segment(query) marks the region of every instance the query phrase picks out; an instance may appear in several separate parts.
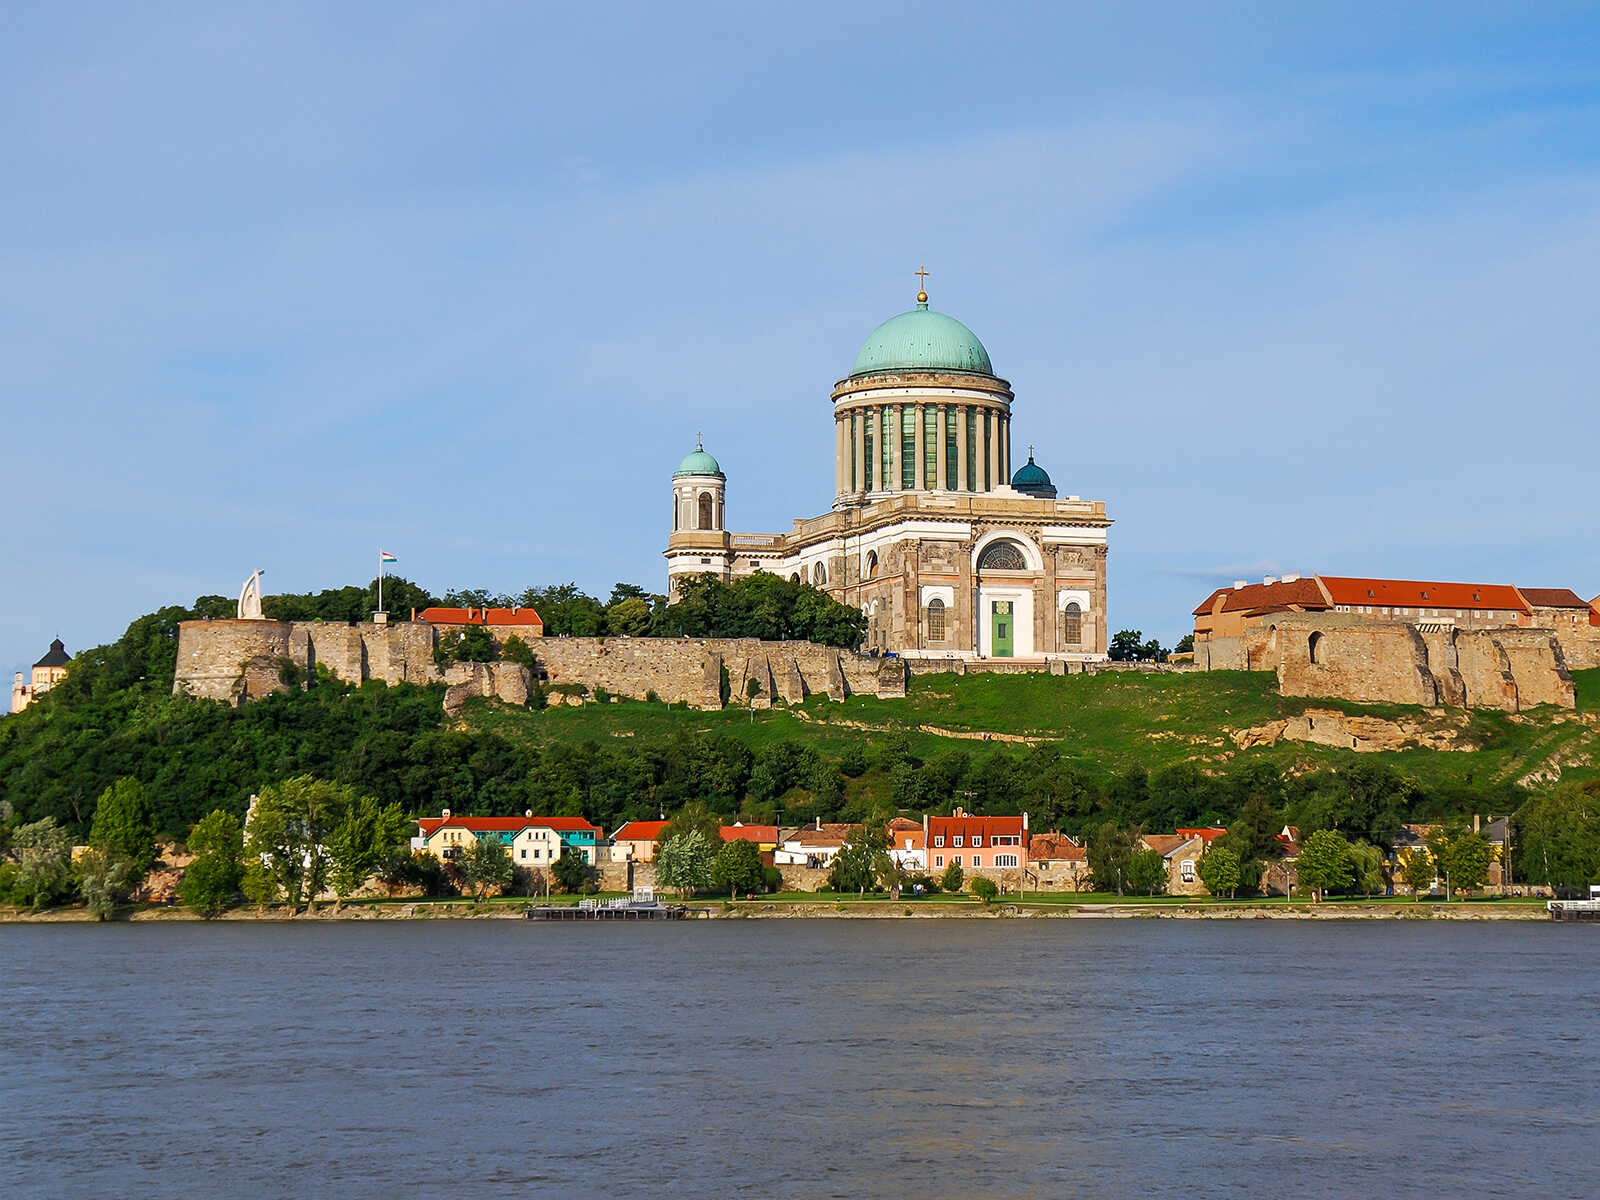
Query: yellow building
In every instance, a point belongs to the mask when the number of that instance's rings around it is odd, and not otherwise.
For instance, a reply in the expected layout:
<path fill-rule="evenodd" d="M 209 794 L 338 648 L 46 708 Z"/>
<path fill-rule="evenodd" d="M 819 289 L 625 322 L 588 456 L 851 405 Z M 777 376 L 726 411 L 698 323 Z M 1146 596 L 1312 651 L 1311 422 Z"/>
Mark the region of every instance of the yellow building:
<path fill-rule="evenodd" d="M 56 638 L 52 642 L 48 651 L 32 668 L 31 683 L 25 683 L 21 671 L 15 674 L 12 692 L 11 713 L 17 713 L 26 708 L 34 699 L 47 693 L 66 675 L 70 659 L 60 638 Z"/>

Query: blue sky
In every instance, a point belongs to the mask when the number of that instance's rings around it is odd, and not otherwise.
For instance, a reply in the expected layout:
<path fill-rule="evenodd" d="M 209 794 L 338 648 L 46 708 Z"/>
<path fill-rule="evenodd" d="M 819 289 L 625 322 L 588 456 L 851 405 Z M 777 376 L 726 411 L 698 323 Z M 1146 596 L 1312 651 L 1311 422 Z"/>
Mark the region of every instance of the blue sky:
<path fill-rule="evenodd" d="M 1211 585 L 1281 571 L 1461 578 L 1600 591 L 1591 476 L 1600 424 L 1594 280 L 1600 275 L 1600 16 L 1580 5 L 954 5 L 15 5 L 0 49 L 0 387 L 8 484 L 0 540 L 0 667 L 25 669 L 59 631 L 72 651 L 114 638 L 140 612 L 236 588 L 258 566 L 270 592 L 368 580 L 380 544 L 426 586 L 507 589 L 570 579 L 602 595 L 619 578 L 661 588 L 669 474 L 700 428 L 729 475 L 729 524 L 764 531 L 827 510 L 832 492 L 830 390 L 876 323 L 909 305 L 924 261 L 933 305 L 974 327 L 1015 389 L 1016 457 L 1030 441 L 1062 490 L 1107 500 L 1112 517 L 1110 623 L 1174 641 Z"/>

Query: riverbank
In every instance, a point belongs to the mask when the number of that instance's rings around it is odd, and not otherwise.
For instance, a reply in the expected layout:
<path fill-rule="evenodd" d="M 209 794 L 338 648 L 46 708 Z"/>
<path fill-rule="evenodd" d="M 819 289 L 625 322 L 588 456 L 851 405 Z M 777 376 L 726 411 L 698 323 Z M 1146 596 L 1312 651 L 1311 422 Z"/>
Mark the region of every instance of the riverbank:
<path fill-rule="evenodd" d="M 697 901 L 689 906 L 704 919 L 966 919 L 970 920 L 1059 919 L 1487 921 L 1550 921 L 1542 899 L 1438 901 L 1385 900 L 1286 904 L 1281 900 L 1233 901 L 1150 900 L 1082 902 L 1051 898 L 985 904 L 964 898 L 902 900 L 810 897 L 803 899 L 767 898 L 734 902 L 714 899 Z M 522 920 L 528 899 L 483 901 L 352 901 L 335 910 L 331 903 L 295 915 L 280 907 L 233 909 L 214 920 L 237 921 Z M 96 923 L 100 919 L 80 906 L 33 913 L 0 908 L 0 923 Z M 119 909 L 109 922 L 183 922 L 203 919 L 182 907 L 153 905 Z"/>

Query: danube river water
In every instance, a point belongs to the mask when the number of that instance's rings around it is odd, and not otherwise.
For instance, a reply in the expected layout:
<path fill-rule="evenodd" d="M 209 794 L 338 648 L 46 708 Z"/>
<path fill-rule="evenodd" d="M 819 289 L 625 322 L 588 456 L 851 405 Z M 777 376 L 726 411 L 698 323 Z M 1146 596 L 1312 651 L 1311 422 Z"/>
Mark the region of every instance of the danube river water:
<path fill-rule="evenodd" d="M 1229 921 L 795 921 L 603 925 L 455 922 L 37 925 L 0 927 L 0 995 L 6 1023 L 0 1073 L 0 1157 L 8 1196 L 546 1196 L 685 1197 L 1594 1196 L 1600 1155 L 1600 928 L 1530 924 Z"/>

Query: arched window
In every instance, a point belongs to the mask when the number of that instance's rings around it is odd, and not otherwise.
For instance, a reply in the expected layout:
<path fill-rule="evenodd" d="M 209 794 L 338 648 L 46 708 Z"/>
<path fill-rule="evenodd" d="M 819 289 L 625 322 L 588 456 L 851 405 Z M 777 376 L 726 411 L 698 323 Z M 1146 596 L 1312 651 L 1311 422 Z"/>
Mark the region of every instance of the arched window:
<path fill-rule="evenodd" d="M 1020 546 L 1013 541 L 1001 540 L 992 543 L 983 551 L 976 566 L 980 572 L 992 570 L 1022 571 L 1027 569 L 1026 559 Z"/>
<path fill-rule="evenodd" d="M 1082 641 L 1082 612 L 1080 606 L 1075 600 L 1068 603 L 1062 614 L 1062 642 L 1064 646 L 1080 646 Z"/>
<path fill-rule="evenodd" d="M 945 602 L 940 598 L 935 597 L 929 601 L 927 608 L 927 639 L 936 641 L 945 639 L 946 617 L 946 609 Z"/>
<path fill-rule="evenodd" d="M 672 527 L 674 532 L 678 531 L 680 519 L 680 505 L 678 496 L 675 490 L 673 497 L 673 520 Z"/>
<path fill-rule="evenodd" d="M 1318 664 L 1322 662 L 1322 647 L 1323 635 L 1319 632 L 1314 632 L 1309 635 L 1308 644 L 1309 661 L 1313 664 Z"/>
<path fill-rule="evenodd" d="M 790 581 L 797 584 L 803 581 L 799 572 L 793 572 L 790 577 Z"/>
<path fill-rule="evenodd" d="M 713 510 L 713 500 L 710 492 L 700 492 L 698 499 L 698 528 L 702 530 L 709 530 L 714 528 Z"/>
<path fill-rule="evenodd" d="M 827 571 L 825 565 L 819 561 L 814 566 L 812 572 L 812 581 L 814 585 L 819 586 L 826 584 L 827 580 Z"/>
<path fill-rule="evenodd" d="M 877 555 L 875 551 L 869 551 L 866 557 L 864 569 L 864 578 L 869 579 L 874 579 L 877 577 L 879 564 Z"/>

